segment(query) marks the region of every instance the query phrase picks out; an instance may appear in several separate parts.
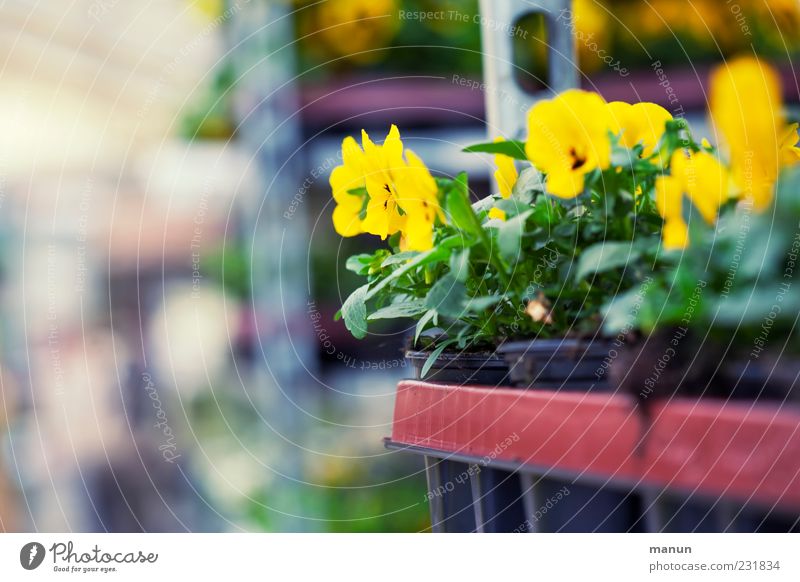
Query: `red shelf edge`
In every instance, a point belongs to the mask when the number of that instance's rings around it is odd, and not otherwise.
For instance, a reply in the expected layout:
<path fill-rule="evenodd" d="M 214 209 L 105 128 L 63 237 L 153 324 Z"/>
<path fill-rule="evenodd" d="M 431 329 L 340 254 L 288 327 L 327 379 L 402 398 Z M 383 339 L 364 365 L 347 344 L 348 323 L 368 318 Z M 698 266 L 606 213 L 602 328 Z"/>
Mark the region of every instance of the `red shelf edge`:
<path fill-rule="evenodd" d="M 444 385 L 408 380 L 398 384 L 391 439 L 396 443 L 440 450 L 444 452 L 551 468 L 576 474 L 632 482 L 791 509 L 800 509 L 800 410 L 793 405 L 730 402 L 708 399 L 676 399 L 653 406 L 652 422 L 647 429 L 630 396 Z M 636 449 L 643 436 L 643 446 Z"/>

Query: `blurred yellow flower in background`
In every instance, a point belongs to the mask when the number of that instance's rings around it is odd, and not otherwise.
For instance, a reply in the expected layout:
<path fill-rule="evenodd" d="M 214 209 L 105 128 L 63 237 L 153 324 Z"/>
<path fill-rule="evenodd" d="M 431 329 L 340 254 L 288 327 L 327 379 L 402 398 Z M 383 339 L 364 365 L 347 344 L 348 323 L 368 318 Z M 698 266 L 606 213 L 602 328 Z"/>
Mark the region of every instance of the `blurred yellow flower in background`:
<path fill-rule="evenodd" d="M 610 44 L 610 37 L 612 32 L 609 14 L 602 0 L 573 0 L 573 24 L 575 28 L 576 43 L 578 55 L 578 63 L 583 72 L 593 72 L 603 68 L 605 52 Z"/>
<path fill-rule="evenodd" d="M 385 57 L 384 51 L 374 50 L 389 46 L 398 29 L 397 11 L 398 5 L 397 0 L 327 0 L 320 3 L 310 5 L 299 12 L 300 28 L 304 44 L 309 50 L 324 56 L 345 57 L 349 60 L 362 64 L 378 61 Z"/>
<path fill-rule="evenodd" d="M 729 181 L 728 172 L 715 156 L 704 151 L 689 154 L 679 149 L 673 154 L 670 164 L 670 175 L 659 176 L 655 183 L 656 207 L 664 220 L 663 237 L 665 247 L 669 249 L 684 248 L 688 242 L 688 229 L 683 216 L 683 196 L 687 196 L 704 220 L 709 224 L 715 223 L 721 205 L 728 199 Z"/>
<path fill-rule="evenodd" d="M 783 109 L 780 81 L 776 72 L 768 65 L 753 57 L 747 56 L 737 58 L 717 67 L 711 74 L 709 107 L 713 124 L 719 131 L 726 147 L 734 180 L 740 190 L 741 197 L 751 201 L 757 210 L 763 210 L 771 203 L 774 188 L 781 166 L 798 161 L 793 149 L 797 139 L 797 133 L 787 125 Z"/>
<path fill-rule="evenodd" d="M 496 219 L 501 221 L 505 221 L 507 217 L 506 212 L 499 208 L 494 207 L 489 210 L 488 215 L 489 219 Z"/>
<path fill-rule="evenodd" d="M 800 40 L 800 2 L 796 0 L 751 0 L 755 18 L 760 26 L 767 29 L 765 33 L 769 34 L 772 44 L 779 50 L 785 51 L 785 45 L 796 46 Z"/>
<path fill-rule="evenodd" d="M 665 130 L 665 123 L 673 119 L 672 115 L 665 109 L 657 104 L 644 102 L 632 104 L 617 101 L 608 104 L 612 126 L 612 131 L 616 134 L 620 134 L 620 144 L 628 148 L 632 148 L 638 144 L 643 144 L 642 157 L 650 157 L 653 153 Z"/>
<path fill-rule="evenodd" d="M 528 114 L 528 136 L 526 144 L 526 154 L 536 167 L 547 174 L 546 185 L 548 192 L 563 198 L 573 198 L 583 191 L 586 174 L 596 169 L 607 169 L 610 163 L 611 147 L 608 133 L 611 125 L 609 110 L 607 104 L 598 94 L 579 90 L 569 90 L 552 99 L 540 101 L 532 107 Z"/>
<path fill-rule="evenodd" d="M 517 180 L 518 174 L 513 158 L 502 154 L 495 154 L 494 161 L 497 169 L 493 174 L 498 185 L 499 191 L 503 198 L 509 198 L 511 194 L 513 187 Z M 498 143 L 505 141 L 505 139 L 501 137 L 497 137 L 493 142 Z"/>

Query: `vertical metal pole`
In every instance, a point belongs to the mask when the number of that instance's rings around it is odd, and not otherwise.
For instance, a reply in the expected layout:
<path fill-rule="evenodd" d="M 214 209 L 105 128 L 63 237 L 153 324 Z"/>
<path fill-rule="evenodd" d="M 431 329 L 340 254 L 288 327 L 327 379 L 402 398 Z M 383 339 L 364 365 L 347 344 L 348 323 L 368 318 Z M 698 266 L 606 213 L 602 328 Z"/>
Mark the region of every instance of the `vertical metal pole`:
<path fill-rule="evenodd" d="M 472 497 L 472 503 L 474 512 L 476 529 L 474 530 L 478 533 L 484 533 L 485 529 L 485 519 L 483 509 L 483 496 L 481 484 L 481 474 L 480 467 L 474 464 L 470 465 L 470 482 Z"/>
<path fill-rule="evenodd" d="M 439 490 L 441 483 L 441 474 L 439 464 L 439 460 L 433 457 L 424 456 L 425 464 L 427 484 L 429 495 L 429 508 L 431 520 L 431 528 L 434 533 L 444 533 L 444 513 L 443 500 Z"/>
<path fill-rule="evenodd" d="M 245 237 L 250 245 L 252 307 L 258 326 L 258 344 L 257 349 L 259 388 L 252 396 L 260 405 L 260 412 L 272 434 L 267 435 L 280 450 L 276 457 L 264 461 L 277 475 L 267 499 L 280 499 L 281 507 L 270 506 L 278 531 L 306 530 L 315 522 L 289 517 L 303 514 L 302 440 L 308 431 L 309 408 L 314 406 L 311 390 L 316 359 L 309 327 L 302 324 L 306 316 L 308 290 L 307 286 L 306 257 L 309 241 L 304 203 L 296 207 L 289 222 L 285 217 L 299 184 L 303 182 L 298 152 L 301 135 L 294 78 L 295 74 L 293 21 L 287 4 L 279 2 L 233 2 L 227 3 L 236 9 L 228 32 L 237 80 L 234 106 L 240 143 L 250 151 L 257 164 L 263 188 L 257 197 L 241 201 L 245 222 Z"/>
<path fill-rule="evenodd" d="M 522 137 L 525 127 L 525 111 L 539 99 L 549 97 L 553 94 L 578 86 L 578 69 L 574 39 L 571 30 L 561 22 L 572 8 L 572 0 L 538 0 L 534 3 L 528 0 L 480 0 L 481 21 L 488 23 L 482 29 L 482 43 L 484 78 L 487 88 L 485 95 L 489 138 L 500 135 L 510 139 Z M 522 33 L 517 25 L 520 19 L 531 14 L 543 14 L 546 23 L 549 79 L 544 79 L 547 89 L 537 93 L 527 93 L 517 83 L 514 72 L 513 45 L 514 39 Z"/>
<path fill-rule="evenodd" d="M 537 510 L 537 501 L 535 481 L 538 477 L 530 473 L 520 472 L 519 476 L 522 491 L 524 512 L 527 522 L 527 528 L 529 533 L 535 533 L 539 531 L 539 527 L 535 518 L 535 514 Z"/>
<path fill-rule="evenodd" d="M 661 494 L 648 488 L 641 490 L 640 494 L 644 511 L 643 520 L 644 518 L 644 528 L 646 533 L 660 533 L 665 526 L 663 512 L 663 507 L 660 501 Z"/>

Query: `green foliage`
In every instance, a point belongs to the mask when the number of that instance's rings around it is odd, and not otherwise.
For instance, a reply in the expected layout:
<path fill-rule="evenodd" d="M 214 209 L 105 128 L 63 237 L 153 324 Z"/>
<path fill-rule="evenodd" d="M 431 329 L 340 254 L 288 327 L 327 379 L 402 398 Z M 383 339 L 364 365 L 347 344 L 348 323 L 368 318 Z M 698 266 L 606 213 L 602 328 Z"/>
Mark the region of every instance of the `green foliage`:
<path fill-rule="evenodd" d="M 627 327 L 651 332 L 660 328 L 694 327 L 723 342 L 755 347 L 760 351 L 770 338 L 778 349 L 800 350 L 800 332 L 796 323 L 800 309 L 800 294 L 796 289 L 800 275 L 800 170 L 784 173 L 779 181 L 773 207 L 759 214 L 746 204 L 728 208 L 721 217 L 716 228 L 702 227 L 695 221 L 690 233 L 691 243 L 685 250 L 674 252 L 664 258 L 670 268 L 654 273 L 643 293 L 636 297 L 637 290 L 612 298 L 604 309 L 606 333 L 616 333 Z"/>
<path fill-rule="evenodd" d="M 471 205 L 466 174 L 451 179 L 436 178 L 446 220 L 435 227 L 433 248 L 425 252 L 403 252 L 396 236 L 389 248 L 349 258 L 346 268 L 368 279 L 346 301 L 341 313 L 349 330 L 358 337 L 365 337 L 368 321 L 391 318 L 417 319 L 414 340 L 416 344 L 425 330 L 438 329 L 437 348 L 448 345 L 478 349 L 512 338 L 568 336 L 596 332 L 602 324 L 602 308 L 617 296 L 624 298 L 645 280 L 674 263 L 673 256 L 660 253 L 661 220 L 654 202 L 654 179 L 663 172 L 660 161 L 680 147 L 696 147 L 681 122 L 668 126 L 660 153 L 642 160 L 640 147 L 628 151 L 614 143 L 612 167 L 587 174 L 585 192 L 569 201 L 546 194 L 543 175 L 531 166 L 521 172 L 510 198 L 490 197 Z M 519 155 L 523 145 L 513 142 L 475 146 L 469 150 Z M 547 320 L 535 321 L 525 312 L 528 302 L 539 301 L 550 311 Z M 505 221 L 488 217 L 493 206 L 505 212 Z"/>

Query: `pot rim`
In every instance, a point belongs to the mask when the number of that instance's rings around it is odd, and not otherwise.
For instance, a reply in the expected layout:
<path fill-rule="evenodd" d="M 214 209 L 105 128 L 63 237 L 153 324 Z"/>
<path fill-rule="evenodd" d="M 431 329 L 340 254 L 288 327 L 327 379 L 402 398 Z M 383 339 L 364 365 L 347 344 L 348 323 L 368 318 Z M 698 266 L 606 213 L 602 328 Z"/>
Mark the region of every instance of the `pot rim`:
<path fill-rule="evenodd" d="M 496 353 L 488 353 L 481 355 L 475 353 L 444 350 L 436 359 L 436 361 L 452 362 L 457 363 L 461 362 L 466 363 L 480 363 L 485 367 L 507 368 L 507 364 L 504 358 Z M 432 352 L 420 350 L 406 350 L 405 357 L 410 360 L 421 360 L 426 361 Z"/>
<path fill-rule="evenodd" d="M 594 339 L 556 338 L 521 340 L 502 343 L 497 349 L 497 353 L 504 355 L 519 354 L 555 354 L 563 352 L 573 352 L 578 349 L 584 355 L 607 355 L 613 340 L 600 337 Z"/>

